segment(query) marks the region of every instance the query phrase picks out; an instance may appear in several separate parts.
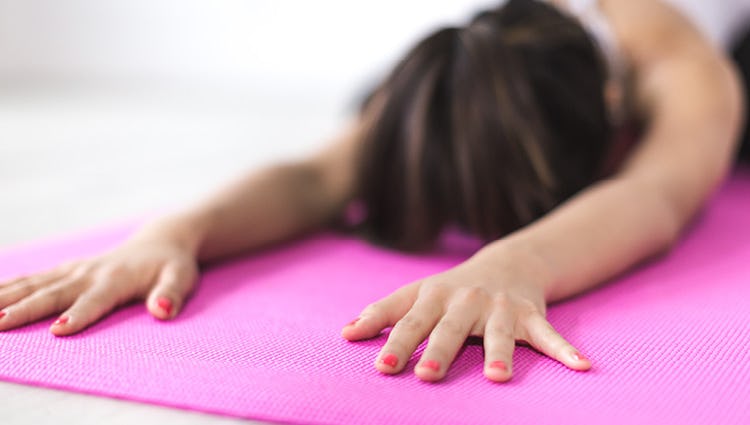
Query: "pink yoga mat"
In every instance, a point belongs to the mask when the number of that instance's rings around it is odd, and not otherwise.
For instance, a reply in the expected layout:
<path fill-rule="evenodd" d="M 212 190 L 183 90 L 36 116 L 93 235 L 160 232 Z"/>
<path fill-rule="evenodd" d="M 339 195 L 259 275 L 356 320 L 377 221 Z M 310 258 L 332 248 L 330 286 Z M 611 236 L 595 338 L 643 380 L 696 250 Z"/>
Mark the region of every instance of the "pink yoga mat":
<path fill-rule="evenodd" d="M 162 324 L 146 314 L 141 304 L 125 308 L 80 335 L 58 339 L 47 332 L 50 320 L 0 335 L 0 378 L 11 381 L 274 422 L 325 424 L 712 424 L 750 424 L 750 173 L 739 173 L 723 188 L 680 245 L 666 258 L 658 260 L 595 291 L 550 308 L 548 317 L 561 333 L 593 359 L 591 372 L 574 372 L 528 348 L 519 348 L 514 356 L 515 378 L 508 384 L 494 384 L 482 378 L 482 345 L 472 344 L 463 350 L 444 382 L 433 384 L 419 382 L 412 373 L 414 360 L 400 376 L 383 376 L 371 365 L 385 337 L 352 344 L 339 337 L 340 328 L 369 303 L 410 281 L 458 263 L 468 251 L 464 248 L 428 256 L 409 256 L 377 249 L 362 242 L 331 235 L 317 236 L 261 254 L 226 262 L 207 271 L 195 295 L 177 321 Z M 133 228 L 125 225 L 53 242 L 15 249 L 0 255 L 0 278 L 51 266 L 62 260 L 95 253 L 122 240 Z"/>

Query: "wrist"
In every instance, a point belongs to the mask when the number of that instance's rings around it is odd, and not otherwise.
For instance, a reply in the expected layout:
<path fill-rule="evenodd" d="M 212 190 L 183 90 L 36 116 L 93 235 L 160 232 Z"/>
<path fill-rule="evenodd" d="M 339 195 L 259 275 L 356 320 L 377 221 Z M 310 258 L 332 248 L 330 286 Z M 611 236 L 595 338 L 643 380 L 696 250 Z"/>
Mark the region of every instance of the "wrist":
<path fill-rule="evenodd" d="M 166 241 L 178 246 L 192 255 L 196 257 L 204 241 L 209 220 L 206 214 L 194 212 L 183 212 L 159 218 L 145 225 L 137 231 L 131 239 L 138 240 L 155 240 Z"/>
<path fill-rule="evenodd" d="M 510 273 L 511 278 L 517 279 L 527 285 L 533 285 L 543 291 L 545 300 L 549 301 L 554 298 L 555 279 L 549 263 L 543 257 L 533 242 L 518 235 L 511 236 L 497 240 L 487 244 L 474 255 L 473 259 L 487 263 L 490 267 L 497 268 L 504 274 Z"/>

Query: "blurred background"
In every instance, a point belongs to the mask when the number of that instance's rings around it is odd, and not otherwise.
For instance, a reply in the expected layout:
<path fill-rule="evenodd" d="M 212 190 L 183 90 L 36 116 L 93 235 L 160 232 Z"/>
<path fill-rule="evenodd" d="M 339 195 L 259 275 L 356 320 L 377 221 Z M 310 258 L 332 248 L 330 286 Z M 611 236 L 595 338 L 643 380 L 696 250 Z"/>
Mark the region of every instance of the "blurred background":
<path fill-rule="evenodd" d="M 333 0 L 282 2 L 267 0 L 140 0 L 118 1 L 84 0 L 0 0 L 0 247 L 71 232 L 183 204 L 196 199 L 236 175 L 276 160 L 304 155 L 323 145 L 352 114 L 358 100 L 420 36 L 440 25 L 460 23 L 478 9 L 496 2 L 445 0 L 440 2 L 384 0 L 376 3 Z"/>

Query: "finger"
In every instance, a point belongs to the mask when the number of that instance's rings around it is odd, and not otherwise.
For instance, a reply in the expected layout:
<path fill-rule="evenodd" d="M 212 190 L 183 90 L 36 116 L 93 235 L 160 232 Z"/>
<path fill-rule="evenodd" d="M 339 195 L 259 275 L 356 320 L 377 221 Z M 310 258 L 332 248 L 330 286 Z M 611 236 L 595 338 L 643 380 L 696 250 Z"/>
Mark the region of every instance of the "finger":
<path fill-rule="evenodd" d="M 561 336 L 541 314 L 537 313 L 533 313 L 526 318 L 523 324 L 528 341 L 534 348 L 552 358 L 557 360 L 572 369 L 579 370 L 588 370 L 591 366 L 591 362 Z"/>
<path fill-rule="evenodd" d="M 32 280 L 40 278 L 60 278 L 64 276 L 74 267 L 74 263 L 63 263 L 52 269 L 46 270 L 36 273 L 19 275 L 12 278 L 7 278 L 0 281 L 0 287 L 6 287 L 28 280 Z"/>
<path fill-rule="evenodd" d="M 495 305 L 487 320 L 483 340 L 485 353 L 484 368 L 484 373 L 487 378 L 493 381 L 500 382 L 508 381 L 512 375 L 512 358 L 515 347 L 514 329 L 513 328 L 514 320 L 511 309 L 503 303 L 499 305 Z"/>
<path fill-rule="evenodd" d="M 375 362 L 376 369 L 384 373 L 396 373 L 402 370 L 412 354 L 419 345 L 428 335 L 442 315 L 441 299 L 431 296 L 420 296 L 409 311 L 395 324 Z"/>
<path fill-rule="evenodd" d="M 120 304 L 128 300 L 127 282 L 118 282 L 116 275 L 100 275 L 84 290 L 78 290 L 78 296 L 67 306 L 67 308 L 50 327 L 50 332 L 58 336 L 70 335 L 79 332 L 100 319 Z"/>
<path fill-rule="evenodd" d="M 2 310 L 0 317 L 0 331 L 11 329 L 39 320 L 53 314 L 60 312 L 72 303 L 79 292 L 79 288 L 82 283 L 80 279 L 67 279 L 40 289 L 32 294 L 9 306 Z"/>
<path fill-rule="evenodd" d="M 190 267 L 186 267 L 181 263 L 168 263 L 161 271 L 154 287 L 146 300 L 146 304 L 149 311 L 154 317 L 164 320 L 173 318 L 182 308 L 186 299 L 189 295 L 194 287 L 197 279 L 197 269 Z"/>
<path fill-rule="evenodd" d="M 54 269 L 53 271 L 31 276 L 19 277 L 0 286 L 0 309 L 15 303 L 57 280 L 63 278 L 65 274 Z"/>
<path fill-rule="evenodd" d="M 11 278 L 7 278 L 1 281 L 0 282 L 0 287 L 6 287 L 12 285 L 21 281 L 25 279 L 28 279 L 30 277 L 27 275 L 22 275 Z"/>
<path fill-rule="evenodd" d="M 438 322 L 430 334 L 427 346 L 415 368 L 415 374 L 421 379 L 427 381 L 436 381 L 443 378 L 478 319 L 481 311 L 482 295 L 472 289 L 458 295 L 456 300 L 450 304 L 445 314 Z"/>
<path fill-rule="evenodd" d="M 395 325 L 412 307 L 416 299 L 419 287 L 419 281 L 400 288 L 381 300 L 367 306 L 358 317 L 348 324 L 342 330 L 342 336 L 348 340 L 353 341 L 370 338 L 378 335 L 384 328 Z"/>

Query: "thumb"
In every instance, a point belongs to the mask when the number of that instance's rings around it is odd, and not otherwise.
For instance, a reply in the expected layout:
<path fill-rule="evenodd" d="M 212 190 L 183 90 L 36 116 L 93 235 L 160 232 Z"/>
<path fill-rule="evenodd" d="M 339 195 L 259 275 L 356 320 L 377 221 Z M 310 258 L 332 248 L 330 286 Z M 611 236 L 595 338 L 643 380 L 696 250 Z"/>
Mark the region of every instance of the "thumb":
<path fill-rule="evenodd" d="M 157 281 L 147 298 L 146 302 L 146 306 L 150 313 L 155 317 L 164 320 L 172 319 L 182 308 L 186 299 L 193 289 L 198 275 L 197 267 L 193 265 L 186 265 L 182 263 L 167 263 L 162 269 L 157 278 Z"/>

